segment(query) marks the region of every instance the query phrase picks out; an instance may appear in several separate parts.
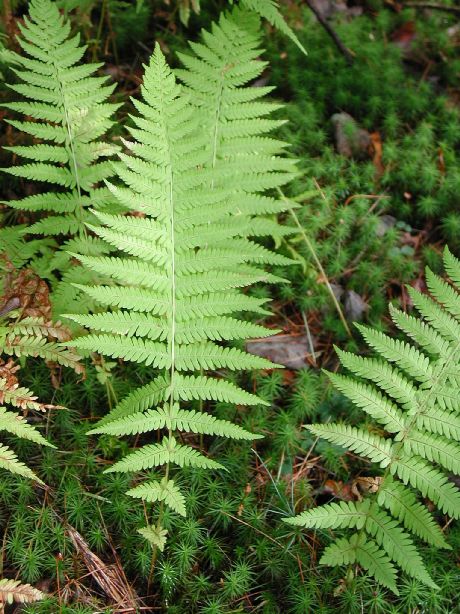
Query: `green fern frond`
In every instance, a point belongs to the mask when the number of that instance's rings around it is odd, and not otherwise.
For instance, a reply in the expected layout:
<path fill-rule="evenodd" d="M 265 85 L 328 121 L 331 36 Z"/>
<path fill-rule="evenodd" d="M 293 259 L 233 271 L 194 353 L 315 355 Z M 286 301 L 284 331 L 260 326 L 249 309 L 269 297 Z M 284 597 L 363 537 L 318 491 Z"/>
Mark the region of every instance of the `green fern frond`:
<path fill-rule="evenodd" d="M 145 501 L 152 503 L 159 501 L 164 501 L 169 507 L 180 515 L 185 517 L 186 515 L 185 498 L 175 484 L 173 480 L 166 480 L 165 478 L 160 482 L 146 482 L 126 492 L 128 495 L 135 498 L 139 498 Z"/>
<path fill-rule="evenodd" d="M 409 535 L 402 530 L 397 521 L 383 511 L 378 509 L 375 504 L 371 506 L 368 516 L 365 529 L 367 533 L 374 537 L 377 544 L 383 548 L 391 560 L 398 564 L 405 572 L 433 588 L 439 588 L 431 579 L 424 565 L 421 557 L 411 539 Z"/>
<path fill-rule="evenodd" d="M 355 528 L 359 530 L 363 528 L 367 520 L 369 508 L 369 501 L 363 501 L 362 503 L 346 502 L 342 501 L 338 503 L 332 503 L 321 506 L 314 509 L 305 511 L 295 517 L 283 519 L 288 524 L 308 528 L 326 529 L 327 528 L 335 529 L 342 528 Z"/>
<path fill-rule="evenodd" d="M 181 467 L 188 466 L 212 469 L 223 469 L 222 465 L 210 459 L 199 453 L 196 449 L 178 444 L 173 437 L 169 439 L 165 437 L 161 444 L 157 444 L 147 445 L 140 449 L 131 453 L 123 459 L 111 467 L 106 470 L 106 472 L 134 472 L 161 466 L 169 463 L 173 463 Z"/>
<path fill-rule="evenodd" d="M 183 432 L 249 440 L 259 438 L 237 425 L 214 417 L 203 403 L 219 401 L 250 405 L 264 404 L 260 399 L 229 382 L 201 371 L 270 369 L 277 365 L 236 347 L 223 346 L 224 341 L 266 336 L 274 332 L 239 318 L 245 310 L 266 315 L 265 301 L 244 293 L 242 289 L 262 279 L 272 282 L 284 281 L 263 271 L 263 264 L 288 264 L 292 261 L 251 240 L 250 236 L 278 235 L 277 223 L 263 216 L 283 209 L 280 204 L 261 193 L 288 180 L 294 167 L 283 158 L 279 147 L 271 143 L 269 156 L 259 136 L 277 124 L 265 118 L 270 109 L 247 84 L 260 73 L 257 19 L 237 10 L 231 16 L 223 18 L 213 31 L 219 35 L 203 33 L 204 43 L 193 47 L 205 60 L 185 60 L 190 87 L 180 87 L 157 46 L 145 73 L 141 100 L 132 100 L 139 114 L 133 117 L 129 156 L 121 155 L 115 168 L 122 185 L 107 185 L 121 206 L 143 215 L 126 217 L 94 211 L 100 225 L 90 227 L 97 236 L 120 251 L 117 256 L 81 255 L 74 249 L 71 253 L 90 269 L 110 279 L 110 283 L 79 284 L 77 288 L 105 307 L 97 313 L 67 316 L 93 332 L 71 342 L 74 347 L 149 365 L 161 371 L 157 378 L 122 401 L 89 432 L 99 434 L 125 435 L 166 431 L 162 442 L 141 447 L 113 465 L 108 472 L 137 472 L 165 466 L 165 482 L 132 490 L 149 502 L 160 501 L 175 511 L 183 511 L 177 481 L 169 493 L 164 484 L 171 484 L 171 465 L 217 469 L 223 467 L 190 445 L 178 444 L 173 434 Z M 201 105 L 206 97 L 219 98 L 220 81 L 219 70 L 231 55 L 235 65 L 224 78 L 228 110 L 212 124 L 219 134 L 217 140 Z M 159 548 L 161 519 L 150 540 Z M 242 146 L 231 154 L 225 148 L 238 142 Z M 209 72 L 209 79 L 202 79 L 204 66 Z M 235 126 L 225 131 L 227 120 Z M 245 118 L 238 123 L 239 110 Z"/>
<path fill-rule="evenodd" d="M 460 469 L 460 310 L 460 263 L 446 248 L 444 255 L 445 268 L 453 276 L 449 282 L 427 270 L 427 284 L 432 296 L 425 296 L 409 287 L 409 292 L 419 316 L 406 314 L 391 307 L 392 321 L 407 339 L 396 339 L 367 327 L 359 326 L 366 341 L 377 352 L 378 358 L 362 357 L 338 350 L 340 360 L 353 376 L 328 374 L 333 385 L 369 416 L 385 429 L 382 435 L 344 424 L 319 424 L 306 427 L 314 434 L 363 456 L 386 469 L 375 490 L 376 495 L 368 494 L 362 503 L 332 504 L 304 512 L 286 523 L 309 528 L 355 528 L 359 531 L 350 540 L 339 538 L 326 550 L 322 560 L 326 564 L 345 564 L 356 561 L 371 573 L 378 581 L 395 590 L 394 581 L 378 562 L 390 559 L 405 572 L 432 588 L 437 588 L 427 571 L 420 555 L 408 532 L 437 547 L 450 548 L 443 534 L 424 504 L 418 501 L 415 492 L 429 499 L 438 509 L 454 518 L 460 517 L 460 491 L 446 472 L 458 473 Z"/>
<path fill-rule="evenodd" d="M 4 469 L 14 474 L 29 478 L 43 485 L 43 483 L 34 472 L 18 459 L 17 455 L 7 446 L 0 443 L 0 468 Z"/>
<path fill-rule="evenodd" d="M 168 531 L 160 527 L 155 527 L 150 525 L 148 526 L 137 530 L 154 548 L 158 548 L 159 552 L 163 552 L 166 544 L 167 536 Z"/>
<path fill-rule="evenodd" d="M 418 501 L 412 491 L 404 487 L 404 485 L 388 476 L 379 490 L 378 495 L 378 503 L 388 509 L 394 518 L 398 519 L 407 529 L 426 541 L 428 543 L 440 548 L 451 549 L 451 547 L 446 541 L 439 527 L 434 520 L 426 507 Z"/>
<path fill-rule="evenodd" d="M 39 444 L 51 447 L 55 447 L 44 438 L 34 427 L 27 423 L 23 417 L 16 413 L 10 412 L 4 407 L 0 407 L 0 430 L 10 433 L 18 437 L 32 441 Z"/>
<path fill-rule="evenodd" d="M 351 450 L 368 458 L 375 463 L 379 463 L 381 467 L 386 467 L 391 463 L 393 450 L 391 442 L 379 436 L 362 429 L 343 424 L 316 424 L 305 427 L 318 437 L 324 438 L 334 444 Z"/>
<path fill-rule="evenodd" d="M 326 548 L 320 560 L 320 564 L 331 566 L 335 566 L 348 565 L 357 562 L 379 582 L 383 585 L 391 589 L 395 594 L 399 594 L 396 584 L 396 570 L 390 559 L 379 547 L 374 541 L 367 539 L 363 533 L 352 535 L 349 539 L 343 538 L 337 540 L 332 544 Z"/>
<path fill-rule="evenodd" d="M 48 0 L 30 0 L 29 15 L 24 17 L 24 23 L 19 23 L 20 34 L 17 40 L 24 54 L 12 53 L 13 69 L 20 82 L 8 86 L 24 99 L 19 102 L 3 103 L 3 107 L 26 116 L 28 121 L 7 120 L 12 126 L 40 141 L 31 145 L 7 148 L 15 155 L 31 161 L 25 164 L 2 169 L 11 175 L 58 187 L 60 191 L 53 191 L 26 197 L 9 204 L 15 208 L 35 212 L 46 212 L 46 216 L 30 226 L 26 231 L 33 234 L 79 236 L 85 243 L 87 235 L 86 222 L 97 223 L 97 219 L 90 211 L 90 206 L 104 207 L 113 200 L 109 190 L 98 190 L 98 185 L 113 175 L 113 168 L 104 158 L 113 156 L 118 147 L 98 140 L 112 124 L 110 118 L 119 105 L 106 103 L 115 86 L 107 83 L 107 78 L 94 76 L 100 65 L 79 65 L 85 49 L 79 42 L 79 36 L 70 36 L 70 22 L 61 15 L 56 4 Z M 69 258 L 62 273 L 71 266 Z"/>
<path fill-rule="evenodd" d="M 188 431 L 194 433 L 223 436 L 228 438 L 252 440 L 262 436 L 252 434 L 237 425 L 227 421 L 217 419 L 212 415 L 191 410 L 182 410 L 176 403 L 172 410 L 168 407 L 160 408 L 132 414 L 127 417 L 112 421 L 100 428 L 92 429 L 91 434 L 105 433 L 112 435 L 133 435 L 166 428 L 175 431 Z"/>

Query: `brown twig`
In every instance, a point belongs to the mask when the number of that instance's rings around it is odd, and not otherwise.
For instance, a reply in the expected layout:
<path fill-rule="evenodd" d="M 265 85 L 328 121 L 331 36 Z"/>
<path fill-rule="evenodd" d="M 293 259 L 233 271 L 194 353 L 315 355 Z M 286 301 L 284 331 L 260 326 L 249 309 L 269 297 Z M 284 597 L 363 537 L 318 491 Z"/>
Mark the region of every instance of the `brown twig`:
<path fill-rule="evenodd" d="M 314 14 L 318 21 L 332 39 L 338 49 L 345 58 L 348 64 L 352 65 L 354 61 L 354 55 L 345 45 L 330 24 L 324 17 L 316 5 L 314 0 L 306 0 L 306 3 L 310 9 Z"/>
<path fill-rule="evenodd" d="M 456 15 L 460 15 L 460 7 L 434 3 L 416 2 L 404 2 L 403 7 L 404 8 L 427 9 L 438 10 L 452 13 Z"/>

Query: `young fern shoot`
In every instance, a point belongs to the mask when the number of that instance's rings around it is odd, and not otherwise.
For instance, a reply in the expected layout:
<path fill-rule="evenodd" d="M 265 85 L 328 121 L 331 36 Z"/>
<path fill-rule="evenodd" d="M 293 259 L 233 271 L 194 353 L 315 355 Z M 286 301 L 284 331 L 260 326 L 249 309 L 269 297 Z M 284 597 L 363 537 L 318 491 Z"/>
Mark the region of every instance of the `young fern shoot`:
<path fill-rule="evenodd" d="M 4 107 L 27 116 L 27 121 L 6 120 L 15 128 L 37 140 L 33 145 L 6 147 L 15 155 L 31 161 L 27 164 L 12 166 L 1 170 L 15 176 L 51 185 L 53 189 L 7 203 L 11 207 L 32 213 L 45 212 L 45 216 L 27 228 L 27 233 L 49 236 L 63 235 L 70 238 L 50 262 L 40 262 L 40 275 L 47 269 L 49 277 L 53 279 L 52 271 L 59 270 L 63 278 L 54 291 L 54 308 L 58 314 L 64 309 L 75 309 L 80 301 L 71 282 L 81 279 L 82 271 L 71 264 L 67 250 L 90 254 L 107 252 L 107 245 L 89 236 L 86 223 L 98 224 L 97 218 L 90 209 L 104 210 L 113 203 L 107 187 L 98 188 L 99 183 L 110 177 L 113 171 L 109 161 L 104 159 L 113 155 L 118 148 L 99 139 L 112 124 L 110 117 L 119 105 L 106 102 L 115 86 L 106 84 L 107 77 L 97 77 L 93 74 L 101 65 L 80 63 L 86 47 L 79 45 L 79 35 L 70 36 L 70 23 L 61 16 L 56 3 L 46 0 L 32 0 L 29 5 L 29 17 L 24 16 L 24 24 L 18 23 L 21 33 L 17 40 L 25 55 L 9 52 L 12 68 L 20 82 L 8 86 L 26 100 L 18 102 L 2 103 Z"/>
<path fill-rule="evenodd" d="M 415 536 L 438 548 L 450 548 L 442 532 L 425 505 L 417 500 L 417 493 L 430 500 L 441 512 L 454 518 L 460 518 L 460 492 L 449 478 L 449 473 L 460 473 L 460 262 L 446 248 L 444 255 L 445 268 L 451 280 L 450 284 L 427 269 L 427 282 L 432 298 L 409 287 L 408 291 L 420 318 L 391 307 L 391 315 L 395 326 L 408 337 L 404 342 L 364 326 L 359 327 L 367 343 L 377 354 L 376 358 L 363 357 L 337 350 L 341 362 L 355 377 L 329 373 L 332 384 L 377 423 L 374 429 L 358 428 L 344 424 L 317 424 L 306 427 L 315 435 L 363 456 L 384 469 L 383 477 L 374 479 L 374 487 L 361 501 L 332 503 L 307 511 L 284 521 L 292 525 L 315 529 L 353 529 L 352 537 L 340 537 L 327 547 L 320 562 L 325 565 L 336 566 L 358 563 L 380 583 L 398 594 L 395 565 L 414 578 L 432 587 L 436 587 L 410 534 Z"/>
<path fill-rule="evenodd" d="M 158 502 L 185 516 L 185 499 L 172 472 L 172 465 L 217 469 L 223 467 L 191 445 L 178 442 L 176 433 L 186 432 L 251 440 L 259 437 L 237 425 L 192 408 L 194 401 L 225 401 L 243 405 L 260 404 L 261 400 L 231 383 L 202 373 L 222 368 L 236 370 L 272 368 L 273 363 L 234 347 L 224 347 L 221 342 L 269 335 L 273 332 L 259 325 L 239 320 L 234 314 L 248 311 L 265 315 L 264 301 L 244 294 L 238 289 L 269 277 L 259 266 L 266 264 L 287 264 L 289 260 L 243 237 L 239 239 L 220 231 L 223 225 L 232 228 L 235 213 L 229 187 L 217 188 L 221 169 L 207 167 L 209 148 L 208 134 L 200 128 L 200 115 L 174 77 L 157 45 L 144 77 L 141 100 L 132 100 L 138 112 L 133 118 L 134 126 L 129 129 L 134 141 L 126 143 L 132 154 L 122 154 L 114 169 L 125 185 L 109 187 L 122 206 L 131 209 L 137 215 L 123 216 L 94 212 L 101 224 L 89 229 L 121 252 L 120 256 L 78 256 L 87 268 L 112 278 L 112 285 L 80 286 L 90 297 L 106 307 L 102 313 L 67 316 L 95 332 L 72 342 L 76 347 L 152 366 L 160 372 L 152 382 L 130 394 L 89 432 L 97 434 L 130 435 L 154 432 L 158 441 L 144 445 L 110 467 L 107 471 L 138 472 L 165 467 L 163 479 L 145 481 L 129 491 L 130 495 L 148 502 Z M 160 513 L 158 523 L 141 531 L 160 551 L 164 547 L 166 535 Z"/>

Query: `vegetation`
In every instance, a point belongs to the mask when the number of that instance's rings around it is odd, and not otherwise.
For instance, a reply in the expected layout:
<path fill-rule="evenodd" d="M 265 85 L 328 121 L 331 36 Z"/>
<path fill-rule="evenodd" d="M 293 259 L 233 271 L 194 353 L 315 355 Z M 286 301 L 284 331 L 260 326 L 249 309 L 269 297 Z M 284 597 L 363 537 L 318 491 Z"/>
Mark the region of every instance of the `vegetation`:
<path fill-rule="evenodd" d="M 457 11 L 447 0 L 435 9 L 367 1 L 338 7 L 272 0 L 141 2 L 4 1 L 0 52 L 2 124 L 0 231 L 0 513 L 3 535 L 0 611 L 17 603 L 28 614 L 158 611 L 205 614 L 248 612 L 303 614 L 311 612 L 455 612 L 460 584 L 458 569 L 460 359 L 460 219 L 456 201 L 459 143 Z"/>

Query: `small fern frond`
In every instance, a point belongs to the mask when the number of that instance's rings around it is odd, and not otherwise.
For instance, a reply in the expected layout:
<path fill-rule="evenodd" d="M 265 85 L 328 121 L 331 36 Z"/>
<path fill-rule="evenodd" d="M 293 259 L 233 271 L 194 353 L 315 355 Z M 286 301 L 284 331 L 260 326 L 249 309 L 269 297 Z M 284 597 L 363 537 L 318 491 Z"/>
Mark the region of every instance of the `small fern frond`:
<path fill-rule="evenodd" d="M 38 444 L 51 447 L 55 447 L 44 438 L 34 427 L 27 423 L 23 417 L 16 413 L 7 411 L 5 407 L 0 407 L 0 430 L 10 433 L 18 437 L 32 441 Z"/>
<path fill-rule="evenodd" d="M 164 550 L 166 543 L 168 531 L 160 527 L 156 527 L 149 525 L 148 526 L 137 530 L 152 546 L 152 547 L 157 548 L 161 553 Z"/>
<path fill-rule="evenodd" d="M 398 595 L 399 593 L 396 584 L 396 570 L 389 557 L 381 550 L 376 542 L 368 539 L 362 533 L 352 535 L 349 539 L 343 538 L 337 540 L 332 544 L 326 548 L 320 560 L 320 564 L 331 566 L 339 566 L 352 564 L 356 562 L 380 583 L 388 588 Z"/>
<path fill-rule="evenodd" d="M 185 517 L 186 515 L 185 498 L 175 484 L 173 480 L 166 480 L 165 478 L 159 482 L 152 481 L 144 483 L 128 491 L 127 495 L 152 503 L 159 501 L 164 501 L 172 510 Z"/>
<path fill-rule="evenodd" d="M 7 446 L 0 443 L 0 468 L 4 469 L 14 474 L 29 478 L 43 485 L 43 483 L 34 472 L 18 459 L 17 455 Z"/>
<path fill-rule="evenodd" d="M 300 42 L 298 38 L 286 22 L 280 13 L 278 7 L 278 2 L 275 0 L 241 0 L 243 5 L 259 14 L 268 21 L 272 25 L 291 39 L 306 56 L 307 53 L 304 47 Z"/>

